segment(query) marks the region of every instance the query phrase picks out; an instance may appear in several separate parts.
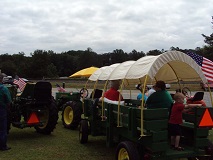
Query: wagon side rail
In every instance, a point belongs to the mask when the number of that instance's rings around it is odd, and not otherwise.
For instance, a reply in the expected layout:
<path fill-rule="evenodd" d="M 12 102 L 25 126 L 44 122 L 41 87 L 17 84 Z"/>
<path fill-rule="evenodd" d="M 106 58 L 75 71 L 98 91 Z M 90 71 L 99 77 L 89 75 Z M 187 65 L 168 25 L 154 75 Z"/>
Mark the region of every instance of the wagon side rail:
<path fill-rule="evenodd" d="M 204 148 L 208 146 L 209 140 L 208 141 L 209 129 L 210 131 L 213 127 L 213 119 L 212 121 L 213 113 L 213 108 L 207 107 L 194 107 L 192 111 L 187 113 L 183 113 L 183 117 L 184 121 L 182 125 L 182 131 L 184 136 L 182 141 L 186 144 L 193 147 L 196 152 L 197 152 L 201 149 L 199 148 Z"/>
<path fill-rule="evenodd" d="M 144 146 L 145 146 L 154 152 L 160 152 L 166 151 L 168 144 L 168 133 L 167 129 L 168 125 L 168 109 L 144 109 L 143 124 L 144 122 L 144 135 L 146 135 L 142 137 L 140 136 L 141 126 L 141 112 L 139 108 L 135 107 L 124 106 L 120 105 L 120 112 L 119 114 L 118 111 L 118 106 L 114 104 L 108 104 L 106 105 L 107 111 L 107 137 L 107 142 L 108 146 L 112 145 L 113 140 L 113 136 L 118 135 L 116 136 L 120 138 L 120 140 L 125 139 L 127 139 L 136 142 L 134 143 L 139 143 Z M 117 124 L 117 121 L 118 113 L 120 117 L 120 125 Z"/>

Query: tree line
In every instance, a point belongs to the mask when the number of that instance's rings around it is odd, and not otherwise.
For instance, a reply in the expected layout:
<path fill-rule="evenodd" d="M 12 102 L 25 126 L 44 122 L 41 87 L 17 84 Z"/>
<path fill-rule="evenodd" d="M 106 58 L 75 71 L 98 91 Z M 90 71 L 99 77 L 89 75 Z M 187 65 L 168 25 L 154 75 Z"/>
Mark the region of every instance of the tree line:
<path fill-rule="evenodd" d="M 82 69 L 93 66 L 100 67 L 110 65 L 116 63 L 121 63 L 128 60 L 136 60 L 147 55 L 159 55 L 167 51 L 163 49 L 161 50 L 151 50 L 146 53 L 139 51 L 133 50 L 129 53 L 124 52 L 122 49 L 116 49 L 111 52 L 100 54 L 98 54 L 91 49 L 90 47 L 85 50 L 76 50 L 78 51 L 70 50 L 66 52 L 58 53 L 51 50 L 46 51 L 44 50 L 36 50 L 30 54 L 32 56 L 25 56 L 25 52 L 20 52 L 17 54 L 10 55 L 6 53 L 0 55 L 0 68 L 1 72 L 14 77 L 16 75 L 22 77 L 35 79 L 50 78 L 66 77 Z M 198 47 L 194 49 L 181 49 L 178 47 L 171 47 L 170 50 L 175 50 L 180 51 L 185 53 L 190 51 L 205 57 L 213 61 L 213 33 L 209 36 L 202 34 L 204 38 L 204 42 L 207 44 L 202 47 Z"/>
<path fill-rule="evenodd" d="M 116 63 L 121 63 L 125 61 L 132 60 L 136 60 L 147 55 L 157 55 L 161 54 L 165 52 L 164 50 L 152 50 L 146 53 L 142 52 L 143 51 L 139 52 L 135 50 L 129 53 L 124 52 L 122 49 L 117 49 L 110 53 L 98 54 L 94 52 L 89 48 L 84 51 L 80 50 L 76 51 L 73 50 L 61 53 L 55 53 L 54 51 L 36 50 L 32 53 L 30 57 L 25 56 L 24 52 L 17 54 L 10 55 L 6 54 L 0 55 L 0 68 L 3 73 L 13 76 L 17 75 L 21 77 L 41 79 L 42 78 L 56 78 L 60 77 L 69 76 L 74 73 L 84 68 L 91 67 L 91 66 L 100 67 L 110 65 Z M 176 50 L 187 53 L 185 52 L 191 51 L 198 54 L 203 56 L 213 61 L 213 47 L 196 48 L 195 50 L 191 50 L 181 49 L 177 47 L 171 47 L 170 50 Z"/>

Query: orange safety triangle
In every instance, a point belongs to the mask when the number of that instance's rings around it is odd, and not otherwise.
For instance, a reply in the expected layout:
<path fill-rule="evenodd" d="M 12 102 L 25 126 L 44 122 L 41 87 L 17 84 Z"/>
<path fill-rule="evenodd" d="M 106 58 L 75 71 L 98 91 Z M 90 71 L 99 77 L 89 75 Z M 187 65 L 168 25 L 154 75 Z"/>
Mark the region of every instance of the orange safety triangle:
<path fill-rule="evenodd" d="M 213 121 L 210 114 L 208 109 L 206 109 L 202 118 L 200 122 L 199 127 L 213 127 Z"/>
<path fill-rule="evenodd" d="M 32 112 L 30 116 L 30 117 L 27 122 L 28 124 L 32 124 L 39 123 L 39 120 L 36 113 L 34 112 Z"/>

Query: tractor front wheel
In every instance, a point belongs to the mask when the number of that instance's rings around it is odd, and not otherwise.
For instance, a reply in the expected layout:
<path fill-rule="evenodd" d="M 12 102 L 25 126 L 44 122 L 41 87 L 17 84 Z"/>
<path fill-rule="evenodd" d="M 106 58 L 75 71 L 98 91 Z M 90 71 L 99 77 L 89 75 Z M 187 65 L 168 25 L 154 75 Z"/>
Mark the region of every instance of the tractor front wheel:
<path fill-rule="evenodd" d="M 133 142 L 128 141 L 124 141 L 124 142 L 119 143 L 116 149 L 116 159 L 119 160 L 139 160 L 140 158 L 138 150 L 136 146 Z"/>
<path fill-rule="evenodd" d="M 70 101 L 65 104 L 64 105 L 62 111 L 62 122 L 65 128 L 72 129 L 76 129 L 78 126 L 81 119 L 82 110 L 81 109 L 79 105 L 78 107 L 78 103 L 73 101 Z"/>

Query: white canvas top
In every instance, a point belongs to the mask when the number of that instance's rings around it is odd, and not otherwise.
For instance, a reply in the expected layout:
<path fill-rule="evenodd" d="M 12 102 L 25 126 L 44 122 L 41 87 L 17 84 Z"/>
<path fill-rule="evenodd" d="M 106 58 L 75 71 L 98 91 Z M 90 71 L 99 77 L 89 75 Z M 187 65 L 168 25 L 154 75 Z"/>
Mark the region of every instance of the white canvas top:
<path fill-rule="evenodd" d="M 139 59 L 132 65 L 127 74 L 125 78 L 128 79 L 144 79 L 147 74 L 150 80 L 163 80 L 167 82 L 174 82 L 178 80 L 189 81 L 194 81 L 198 80 L 198 81 L 202 80 L 205 84 L 207 82 L 206 78 L 203 73 L 200 66 L 189 56 L 184 53 L 177 51 L 169 51 L 157 56 L 149 56 L 143 57 Z"/>
<path fill-rule="evenodd" d="M 89 78 L 89 80 L 93 81 L 100 80 L 108 80 L 109 75 L 113 72 L 112 71 L 121 63 L 115 63 L 117 64 L 113 64 L 109 66 L 105 66 L 100 68 L 92 74 Z"/>
<path fill-rule="evenodd" d="M 109 66 L 99 75 L 98 80 L 108 80 L 110 75 L 115 68 L 121 64 L 119 63 L 115 63 L 117 64 L 113 64 Z"/>
<path fill-rule="evenodd" d="M 109 66 L 105 66 L 103 67 L 102 67 L 95 71 L 89 78 L 89 80 L 94 81 L 96 81 L 101 73 Z"/>
<path fill-rule="evenodd" d="M 122 63 L 115 68 L 111 73 L 108 78 L 108 80 L 124 79 L 125 78 L 127 73 L 129 69 L 136 61 L 126 61 Z"/>
<path fill-rule="evenodd" d="M 201 80 L 205 83 L 207 83 L 206 77 L 204 75 L 202 71 L 200 66 L 189 56 L 184 53 L 177 51 L 169 51 L 157 56 L 146 56 L 141 58 L 136 61 L 128 61 L 118 64 L 114 64 L 110 66 L 105 66 L 103 70 L 101 68 L 94 73 L 89 77 L 89 80 L 94 80 L 92 81 L 101 80 L 110 80 L 125 79 L 129 80 L 134 79 L 140 79 L 140 82 L 144 80 L 147 75 L 148 77 L 148 82 L 160 80 L 162 80 L 166 82 L 175 82 L 183 80 L 184 81 L 201 81 Z"/>

